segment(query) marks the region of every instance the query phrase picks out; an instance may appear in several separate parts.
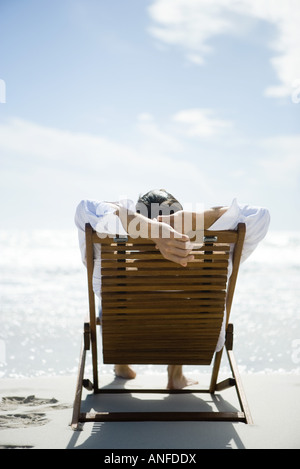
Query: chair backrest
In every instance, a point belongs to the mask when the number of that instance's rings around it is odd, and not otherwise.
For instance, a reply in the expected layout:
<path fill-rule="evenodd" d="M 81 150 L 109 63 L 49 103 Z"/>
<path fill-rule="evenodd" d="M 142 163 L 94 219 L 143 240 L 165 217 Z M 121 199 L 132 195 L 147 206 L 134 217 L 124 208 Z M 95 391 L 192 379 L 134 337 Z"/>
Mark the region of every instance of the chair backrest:
<path fill-rule="evenodd" d="M 91 243 L 101 243 L 101 276 L 103 363 L 160 364 L 190 364 L 209 365 L 213 357 L 223 321 L 225 307 L 227 311 L 227 325 L 240 261 L 245 232 L 245 224 L 239 224 L 237 231 L 205 231 L 203 245 L 197 245 L 194 251 L 195 260 L 184 267 L 166 260 L 155 247 L 153 242 L 144 238 L 120 240 L 109 238 L 101 239 L 87 225 L 87 255 L 92 255 Z M 89 298 L 93 298 L 92 285 L 92 259 L 88 261 L 89 289 Z M 228 268 L 231 257 L 233 262 L 231 275 L 228 281 Z M 94 304 L 90 302 L 90 314 L 94 314 Z"/>

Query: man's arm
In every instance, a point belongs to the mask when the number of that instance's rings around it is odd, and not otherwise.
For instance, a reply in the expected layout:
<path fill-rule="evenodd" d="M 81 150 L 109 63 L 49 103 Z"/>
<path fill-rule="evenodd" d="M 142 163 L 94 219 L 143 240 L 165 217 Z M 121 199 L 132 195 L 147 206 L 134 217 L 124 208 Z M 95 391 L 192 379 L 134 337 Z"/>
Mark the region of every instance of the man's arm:
<path fill-rule="evenodd" d="M 201 213 L 195 212 L 179 211 L 172 215 L 168 215 L 158 216 L 158 221 L 167 223 L 176 230 L 183 233 L 187 233 L 191 231 L 195 232 L 199 229 L 207 229 L 215 223 L 228 209 L 227 205 L 226 207 L 215 207 L 208 209 Z"/>
<path fill-rule="evenodd" d="M 211 226 L 227 211 L 229 207 L 227 206 L 221 207 L 214 207 L 205 211 L 204 214 L 204 229 L 208 229 Z"/>
<path fill-rule="evenodd" d="M 125 230 L 130 235 L 128 236 L 136 237 L 137 233 L 142 237 L 153 240 L 163 256 L 169 260 L 178 263 L 183 266 L 186 266 L 188 262 L 194 260 L 194 256 L 190 254 L 193 248 L 193 246 L 188 236 L 176 231 L 173 227 L 166 223 L 144 217 L 144 216 L 138 213 L 129 212 L 128 210 L 115 204 L 112 204 L 116 210 L 115 213 L 120 219 Z"/>

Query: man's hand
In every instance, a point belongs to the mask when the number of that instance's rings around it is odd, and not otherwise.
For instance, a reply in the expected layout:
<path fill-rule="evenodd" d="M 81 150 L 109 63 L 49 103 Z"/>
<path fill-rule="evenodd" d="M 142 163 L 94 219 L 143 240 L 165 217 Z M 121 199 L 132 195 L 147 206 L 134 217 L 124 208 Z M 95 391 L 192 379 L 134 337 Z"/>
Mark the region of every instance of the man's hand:
<path fill-rule="evenodd" d="M 155 222 L 159 224 L 155 228 L 156 233 L 150 237 L 156 244 L 156 248 L 160 250 L 161 254 L 168 260 L 172 261 L 186 267 L 188 262 L 194 261 L 194 256 L 190 254 L 193 248 L 193 245 L 190 241 L 189 237 L 174 230 L 169 224 L 160 222 Z"/>

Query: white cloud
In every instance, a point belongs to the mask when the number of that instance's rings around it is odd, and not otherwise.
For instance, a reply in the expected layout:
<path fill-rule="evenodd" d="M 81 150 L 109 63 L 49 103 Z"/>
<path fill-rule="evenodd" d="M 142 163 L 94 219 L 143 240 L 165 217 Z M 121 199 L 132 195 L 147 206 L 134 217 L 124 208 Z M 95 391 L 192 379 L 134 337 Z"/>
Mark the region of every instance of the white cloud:
<path fill-rule="evenodd" d="M 194 109 L 189 109 L 180 111 L 173 116 L 173 120 L 184 125 L 184 130 L 186 134 L 191 137 L 212 137 L 221 133 L 225 130 L 227 130 L 232 127 L 232 123 L 228 121 L 222 120 L 214 117 L 214 111 L 210 109 L 202 109 L 196 108 Z"/>
<path fill-rule="evenodd" d="M 159 124 L 154 117 L 146 112 L 139 116 L 134 140 L 130 145 L 86 133 L 77 133 L 44 126 L 18 119 L 0 125 L 0 209 L 2 223 L 16 227 L 20 221 L 31 226 L 44 222 L 44 226 L 64 226 L 65 219 L 73 227 L 73 214 L 77 203 L 83 198 L 114 200 L 123 194 L 135 200 L 139 193 L 155 188 L 164 187 L 180 199 L 183 204 L 194 202 L 204 202 L 206 206 L 231 202 L 232 197 L 237 196 L 245 203 L 268 204 L 277 198 L 299 190 L 300 168 L 300 136 L 278 136 L 274 138 L 255 141 L 242 139 L 218 139 L 213 136 L 224 129 L 224 122 L 202 109 L 180 111 Z M 297 203 L 289 194 L 288 198 L 291 208 Z M 173 152 L 176 142 L 181 145 L 181 151 Z M 185 138 L 188 133 L 198 138 Z M 147 128 L 139 128 L 141 124 L 151 126 Z M 202 138 L 206 132 L 208 138 Z"/>
<path fill-rule="evenodd" d="M 184 49 L 187 57 L 193 63 L 202 65 L 207 54 L 211 49 L 208 44 L 209 40 L 217 35 L 224 34 L 242 35 L 250 31 L 246 26 L 249 19 L 266 21 L 275 26 L 277 30 L 276 36 L 271 44 L 267 44 L 275 53 L 271 60 L 272 65 L 277 74 L 280 84 L 271 84 L 265 91 L 266 96 L 279 97 L 291 95 L 292 83 L 300 77 L 300 4 L 299 0 L 154 0 L 149 9 L 149 13 L 153 21 L 150 31 L 153 36 L 166 44 L 178 46 Z"/>
<path fill-rule="evenodd" d="M 138 121 L 141 122 L 152 122 L 154 121 L 154 117 L 149 113 L 147 112 L 143 112 L 138 115 Z"/>
<path fill-rule="evenodd" d="M 118 154 L 118 159 L 123 159 L 129 162 L 129 164 L 138 164 L 139 158 L 130 148 L 123 145 L 122 146 L 103 137 L 91 135 L 83 133 L 75 133 L 68 131 L 43 126 L 35 123 L 20 119 L 12 119 L 5 124 L 0 125 L 0 130 L 1 134 L 0 145 L 2 156 L 9 152 L 19 156 L 24 160 L 30 161 L 34 157 L 36 166 L 45 165 L 56 165 L 62 170 L 67 170 L 71 172 L 90 167 L 96 170 L 106 170 L 110 167 L 110 163 Z"/>
<path fill-rule="evenodd" d="M 25 203 L 24 209 L 34 213 L 47 205 L 48 212 L 53 206 L 73 217 L 70 208 L 62 209 L 68 200 L 74 204 L 85 197 L 109 200 L 114 200 L 122 194 L 134 199 L 141 193 L 156 187 L 164 187 L 185 201 L 193 201 L 197 195 L 197 188 L 201 187 L 202 193 L 212 194 L 212 190 L 207 177 L 198 165 L 186 159 L 184 152 L 180 153 L 173 159 L 173 154 L 179 140 L 173 135 L 160 131 L 152 117 L 145 114 L 139 118 L 139 125 L 145 126 L 136 130 L 142 136 L 131 145 L 116 142 L 102 136 L 97 136 L 85 133 L 78 133 L 47 127 L 19 119 L 14 119 L 0 126 L 0 194 L 0 210 L 4 209 L 10 213 L 18 213 L 20 200 Z M 14 209 L 9 210 L 9 204 L 15 205 Z M 44 211 L 41 216 L 45 218 Z"/>
<path fill-rule="evenodd" d="M 219 2 L 215 2 L 212 9 L 212 3 L 202 0 L 196 2 L 193 0 L 155 0 L 149 8 L 149 12 L 156 25 L 151 26 L 150 31 L 156 38 L 168 44 L 182 46 L 187 50 L 189 59 L 196 63 L 202 63 L 204 55 L 210 51 L 207 41 L 212 35 L 226 31 L 230 31 L 231 23 L 222 17 Z"/>
<path fill-rule="evenodd" d="M 151 114 L 147 113 L 143 113 L 138 116 L 138 122 L 137 127 L 139 131 L 142 135 L 144 140 L 144 143 L 148 149 L 148 151 L 152 151 L 154 155 L 162 151 L 166 151 L 169 153 L 176 153 L 183 150 L 181 141 L 173 134 L 164 130 L 161 130 L 160 126 L 156 123 L 154 118 Z"/>

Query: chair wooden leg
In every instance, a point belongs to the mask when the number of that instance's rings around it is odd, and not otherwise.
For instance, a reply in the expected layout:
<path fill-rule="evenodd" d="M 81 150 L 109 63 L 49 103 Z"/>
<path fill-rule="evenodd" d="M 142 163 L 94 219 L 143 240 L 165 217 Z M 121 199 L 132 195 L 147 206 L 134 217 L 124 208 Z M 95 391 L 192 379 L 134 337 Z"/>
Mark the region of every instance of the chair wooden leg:
<path fill-rule="evenodd" d="M 231 369 L 235 382 L 236 389 L 238 397 L 242 412 L 244 413 L 246 422 L 248 424 L 253 424 L 253 420 L 250 411 L 249 407 L 243 387 L 241 378 L 238 369 L 234 355 L 232 350 L 227 350 L 228 359 L 230 364 Z"/>
<path fill-rule="evenodd" d="M 79 430 L 81 426 L 79 422 L 80 418 L 81 408 L 82 393 L 83 381 L 85 365 L 86 355 L 86 351 L 84 345 L 84 340 L 83 340 L 81 349 L 77 380 L 75 396 L 73 408 L 73 414 L 72 418 L 71 427 L 74 431 Z"/>
<path fill-rule="evenodd" d="M 211 379 L 209 390 L 210 394 L 214 394 L 216 390 L 218 376 L 221 362 L 222 357 L 223 349 L 222 350 L 216 353 L 215 357 L 214 362 Z"/>
<path fill-rule="evenodd" d="M 212 395 L 217 391 L 221 391 L 231 387 L 235 386 L 237 394 L 241 409 L 245 417 L 245 422 L 248 424 L 253 424 L 253 422 L 249 407 L 243 387 L 241 378 L 239 373 L 237 364 L 234 355 L 233 350 L 233 324 L 228 324 L 227 328 L 226 337 L 226 343 L 221 351 L 216 353 L 215 358 L 212 374 L 210 386 L 209 390 Z M 229 363 L 233 377 L 225 380 L 219 383 L 217 383 L 218 376 L 222 357 L 222 353 L 224 348 L 226 348 Z"/>
<path fill-rule="evenodd" d="M 97 352 L 96 327 L 92 328 L 87 320 L 84 324 L 84 329 L 80 355 L 76 388 L 71 425 L 71 428 L 76 431 L 77 430 L 81 430 L 82 422 L 81 413 L 82 391 L 83 387 L 89 391 L 97 392 L 98 388 L 98 377 Z M 90 350 L 92 351 L 93 374 L 94 381 L 93 383 L 88 379 L 84 379 L 84 374 L 86 359 L 86 352 Z"/>
<path fill-rule="evenodd" d="M 89 390 L 93 390 L 95 385 L 89 380 L 85 380 L 84 375 L 86 359 L 86 353 L 90 348 L 90 326 L 89 322 L 84 322 L 84 328 L 80 355 L 77 379 L 75 396 L 73 408 L 73 413 L 71 425 L 71 428 L 76 431 L 81 429 L 80 417 L 81 413 L 82 391 L 83 387 Z"/>

